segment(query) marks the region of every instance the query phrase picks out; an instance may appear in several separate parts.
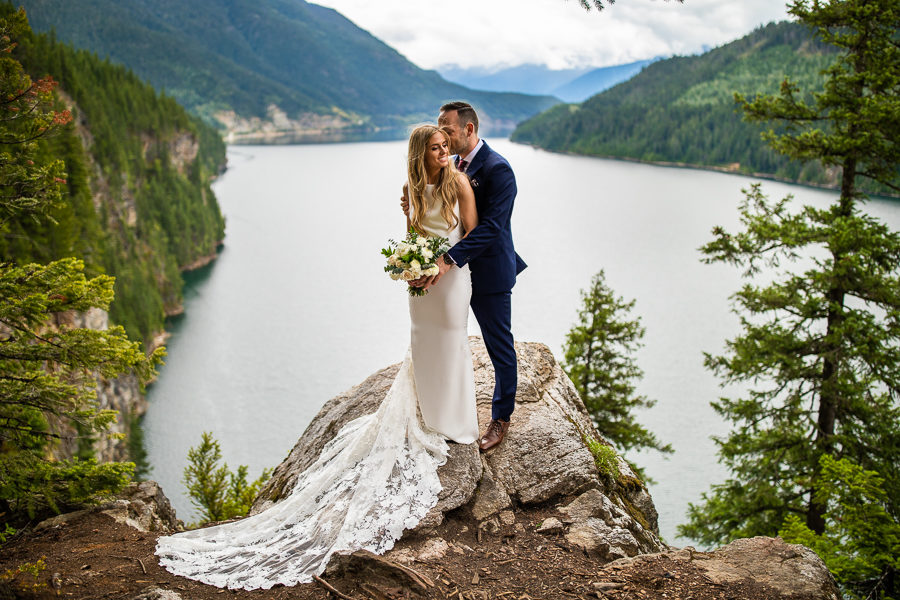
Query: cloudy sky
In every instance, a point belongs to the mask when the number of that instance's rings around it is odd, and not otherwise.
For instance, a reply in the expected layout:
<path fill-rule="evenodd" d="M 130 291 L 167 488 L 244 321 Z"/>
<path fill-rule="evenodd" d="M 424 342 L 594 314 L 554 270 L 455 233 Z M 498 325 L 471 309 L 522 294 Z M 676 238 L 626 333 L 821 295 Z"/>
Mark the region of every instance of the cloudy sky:
<path fill-rule="evenodd" d="M 739 38 L 758 25 L 787 18 L 784 0 L 686 0 L 682 3 L 660 0 L 619 0 L 601 12 L 583 10 L 577 0 L 460 0 L 438 2 L 433 0 L 309 0 L 316 3 L 334 8 L 361 27 L 395 48 L 420 67 L 431 69 L 448 64 L 476 67 L 512 66 L 525 63 L 543 64 L 555 69 L 615 65 L 658 56 L 693 54 Z"/>

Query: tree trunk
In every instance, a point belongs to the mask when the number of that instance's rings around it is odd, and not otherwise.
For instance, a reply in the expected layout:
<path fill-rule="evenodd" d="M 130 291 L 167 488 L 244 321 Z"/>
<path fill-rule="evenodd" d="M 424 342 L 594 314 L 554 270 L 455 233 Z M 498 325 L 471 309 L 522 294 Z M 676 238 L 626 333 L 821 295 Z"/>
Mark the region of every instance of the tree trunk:
<path fill-rule="evenodd" d="M 838 418 L 839 394 L 839 381 L 842 358 L 841 341 L 834 341 L 836 331 L 841 325 L 844 319 L 844 305 L 846 289 L 841 281 L 835 281 L 828 290 L 826 296 L 828 300 L 826 339 L 830 340 L 824 354 L 815 445 L 812 483 L 810 491 L 810 498 L 807 515 L 807 526 L 818 535 L 824 533 L 825 523 L 824 514 L 827 506 L 814 500 L 813 485 L 821 476 L 818 462 L 821 455 L 832 452 L 832 441 L 835 431 L 835 424 Z M 849 158 L 843 164 L 840 204 L 840 216 L 847 217 L 852 215 L 855 196 L 856 158 Z M 844 257 L 842 252 L 832 248 L 833 265 L 832 270 L 837 272 Z"/>

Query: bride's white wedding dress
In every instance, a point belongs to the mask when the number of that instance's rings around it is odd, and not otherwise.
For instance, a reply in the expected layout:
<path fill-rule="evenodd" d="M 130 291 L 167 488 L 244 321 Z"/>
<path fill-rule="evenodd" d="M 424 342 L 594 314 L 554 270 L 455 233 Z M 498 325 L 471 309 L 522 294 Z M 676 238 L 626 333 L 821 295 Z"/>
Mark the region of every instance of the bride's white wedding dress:
<path fill-rule="evenodd" d="M 378 411 L 347 423 L 322 450 L 319 459 L 300 476 L 290 495 L 263 512 L 235 522 L 160 538 L 156 550 L 160 564 L 172 573 L 220 587 L 254 589 L 307 582 L 323 571 L 332 553 L 365 549 L 379 554 L 391 549 L 404 530 L 414 527 L 437 502 L 441 486 L 436 469 L 447 460 L 448 446 L 444 437 L 460 443 L 472 443 L 478 436 L 472 361 L 467 338 L 467 318 L 471 287 L 468 267 L 451 269 L 424 297 L 410 298 L 411 348 Z M 431 185 L 425 190 L 428 207 L 424 228 L 429 235 L 448 237 L 452 245 L 462 237 L 460 225 L 451 232 L 431 197 Z"/>

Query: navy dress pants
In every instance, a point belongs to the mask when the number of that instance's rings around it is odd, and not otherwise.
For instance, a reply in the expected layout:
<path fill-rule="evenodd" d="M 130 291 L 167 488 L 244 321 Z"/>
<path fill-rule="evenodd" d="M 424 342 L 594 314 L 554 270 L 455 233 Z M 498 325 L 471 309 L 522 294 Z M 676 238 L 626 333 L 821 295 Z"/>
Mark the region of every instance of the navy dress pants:
<path fill-rule="evenodd" d="M 470 304 L 480 327 L 485 344 L 494 368 L 495 384 L 492 402 L 492 419 L 509 420 L 514 408 L 517 385 L 517 363 L 513 336 L 511 330 L 511 291 L 501 293 L 472 295 Z"/>

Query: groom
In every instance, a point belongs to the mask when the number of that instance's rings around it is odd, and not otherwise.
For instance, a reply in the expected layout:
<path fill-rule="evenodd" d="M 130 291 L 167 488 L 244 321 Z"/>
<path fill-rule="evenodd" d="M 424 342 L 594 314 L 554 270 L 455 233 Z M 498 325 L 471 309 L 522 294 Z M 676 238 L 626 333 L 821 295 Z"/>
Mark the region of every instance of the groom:
<path fill-rule="evenodd" d="M 478 445 L 483 452 L 500 444 L 507 432 L 514 407 L 517 384 L 517 363 L 511 326 L 511 291 L 517 275 L 527 266 L 514 250 L 510 222 L 517 189 L 514 174 L 508 162 L 478 137 L 478 116 L 468 103 L 456 101 L 445 104 L 440 109 L 438 124 L 450 134 L 450 152 L 457 155 L 457 168 L 469 176 L 475 196 L 479 224 L 438 261 L 440 273 L 424 282 L 425 289 L 438 283 L 441 277 L 452 268 L 470 266 L 472 286 L 471 307 L 480 327 L 495 373 L 495 385 L 492 402 L 492 419 Z M 403 208 L 408 212 L 408 203 Z"/>

